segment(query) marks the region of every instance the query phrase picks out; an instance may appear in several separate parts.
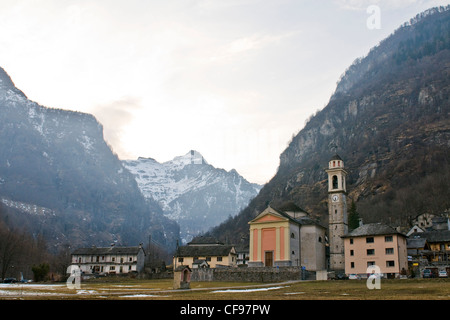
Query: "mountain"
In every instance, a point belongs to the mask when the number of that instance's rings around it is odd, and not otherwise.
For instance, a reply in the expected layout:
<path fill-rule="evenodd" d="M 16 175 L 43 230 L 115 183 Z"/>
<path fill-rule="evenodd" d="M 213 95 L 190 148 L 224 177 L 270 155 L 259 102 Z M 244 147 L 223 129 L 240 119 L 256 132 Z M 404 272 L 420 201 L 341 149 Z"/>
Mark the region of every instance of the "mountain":
<path fill-rule="evenodd" d="M 408 227 L 415 216 L 424 212 L 439 214 L 450 208 L 450 7 L 432 8 L 418 15 L 403 25 L 369 52 L 367 56 L 356 60 L 344 73 L 338 83 L 336 90 L 323 110 L 316 113 L 299 133 L 294 137 L 280 157 L 280 166 L 275 176 L 263 188 L 259 194 L 241 214 L 214 229 L 211 234 L 221 239 L 227 238 L 236 241 L 248 233 L 248 221 L 252 219 L 270 203 L 276 206 L 289 201 L 296 203 L 325 225 L 328 221 L 327 196 L 325 167 L 337 148 L 337 152 L 344 161 L 349 174 L 347 182 L 348 199 L 355 202 L 358 211 L 364 222 L 382 222 L 395 226 Z"/>
<path fill-rule="evenodd" d="M 84 245 L 108 245 L 112 242 L 123 244 L 136 245 L 147 240 L 149 235 L 158 242 L 171 247 L 175 247 L 179 234 L 179 229 L 175 223 L 164 217 L 162 210 L 155 202 L 142 196 L 134 178 L 123 166 L 121 162 L 104 140 L 102 125 L 90 114 L 47 108 L 27 99 L 26 95 L 16 87 L 4 69 L 0 69 L 0 222 L 12 228 L 27 228 L 34 234 L 43 234 L 53 249 L 62 244 L 69 244 L 73 247 Z"/>
<path fill-rule="evenodd" d="M 156 200 L 164 211 L 165 216 L 177 222 L 180 226 L 180 232 L 184 243 L 191 240 L 193 236 L 206 231 L 210 228 L 221 223 L 226 219 L 237 214 L 248 205 L 249 201 L 257 195 L 262 186 L 247 181 L 234 170 L 227 171 L 223 169 L 218 169 L 207 163 L 201 154 L 194 149 L 184 155 L 176 157 L 170 161 L 160 163 L 151 158 L 140 158 L 136 160 L 123 161 L 125 167 L 134 174 L 139 187 L 146 198 Z"/>

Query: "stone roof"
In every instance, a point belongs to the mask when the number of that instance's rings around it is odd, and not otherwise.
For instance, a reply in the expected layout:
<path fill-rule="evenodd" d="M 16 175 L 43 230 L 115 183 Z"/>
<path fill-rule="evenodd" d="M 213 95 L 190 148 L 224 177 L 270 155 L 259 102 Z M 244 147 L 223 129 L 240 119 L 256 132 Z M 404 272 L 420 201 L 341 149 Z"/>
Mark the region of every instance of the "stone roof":
<path fill-rule="evenodd" d="M 308 214 L 307 212 L 298 206 L 293 202 L 291 201 L 289 201 L 284 203 L 280 206 L 276 206 L 279 211 L 288 212 L 303 212 Z"/>
<path fill-rule="evenodd" d="M 410 249 L 418 249 L 425 248 L 427 242 L 425 238 L 408 238 L 407 241 L 407 248 Z"/>
<path fill-rule="evenodd" d="M 192 241 L 187 244 L 190 245 L 223 245 L 223 243 L 219 241 L 215 238 L 214 237 L 202 236 L 197 236 L 199 237 L 195 237 Z"/>
<path fill-rule="evenodd" d="M 208 245 L 196 246 L 189 245 L 185 246 L 182 246 L 177 249 L 175 256 L 180 257 L 201 257 L 222 256 L 228 256 L 233 249 L 233 245 Z"/>
<path fill-rule="evenodd" d="M 79 248 L 73 251 L 72 255 L 113 255 L 117 254 L 118 255 L 122 255 L 126 254 L 133 255 L 138 254 L 139 250 L 143 248 L 139 246 L 127 247 L 112 246 L 108 247 L 98 247 L 92 246 L 94 247 L 80 248 Z"/>
<path fill-rule="evenodd" d="M 399 232 L 395 229 L 387 225 L 380 223 L 371 223 L 369 224 L 365 224 L 357 228 L 350 232 L 346 235 L 343 237 L 351 237 L 368 236 L 383 235 L 387 235 L 398 234 L 404 236 L 403 234 Z"/>
<path fill-rule="evenodd" d="M 417 239 L 426 239 L 428 243 L 445 242 L 446 242 L 450 241 L 450 230 L 436 230 L 434 231 L 420 232 L 414 233 L 410 235 L 410 239 L 414 238 Z"/>
<path fill-rule="evenodd" d="M 330 161 L 335 160 L 339 160 L 343 161 L 341 157 L 337 154 L 335 154 L 330 160 Z"/>
<path fill-rule="evenodd" d="M 326 228 L 313 219 L 308 216 L 298 217 L 300 218 L 294 218 L 287 213 L 278 209 L 271 207 L 269 207 L 279 214 L 284 217 L 289 219 L 289 220 L 301 225 L 316 225 L 320 227 L 324 228 Z M 307 212 L 302 210 L 302 212 Z"/>

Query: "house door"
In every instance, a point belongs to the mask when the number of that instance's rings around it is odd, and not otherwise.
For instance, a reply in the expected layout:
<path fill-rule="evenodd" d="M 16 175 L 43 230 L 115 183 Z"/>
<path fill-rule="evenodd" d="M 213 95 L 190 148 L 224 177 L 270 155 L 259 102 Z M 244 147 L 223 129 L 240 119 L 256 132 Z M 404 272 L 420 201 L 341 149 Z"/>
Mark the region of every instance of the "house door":
<path fill-rule="evenodd" d="M 266 251 L 265 254 L 265 266 L 268 267 L 272 267 L 273 265 L 273 251 Z"/>

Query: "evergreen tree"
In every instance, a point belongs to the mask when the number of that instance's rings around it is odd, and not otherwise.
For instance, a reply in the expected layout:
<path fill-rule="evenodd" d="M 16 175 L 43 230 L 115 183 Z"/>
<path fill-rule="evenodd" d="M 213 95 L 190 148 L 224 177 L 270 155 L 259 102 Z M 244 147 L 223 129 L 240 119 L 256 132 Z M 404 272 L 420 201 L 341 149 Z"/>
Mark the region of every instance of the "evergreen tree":
<path fill-rule="evenodd" d="M 359 214 L 356 209 L 356 205 L 354 201 L 352 200 L 351 206 L 349 210 L 348 221 L 348 226 L 349 230 L 353 230 L 359 227 L 359 222 L 360 218 Z"/>

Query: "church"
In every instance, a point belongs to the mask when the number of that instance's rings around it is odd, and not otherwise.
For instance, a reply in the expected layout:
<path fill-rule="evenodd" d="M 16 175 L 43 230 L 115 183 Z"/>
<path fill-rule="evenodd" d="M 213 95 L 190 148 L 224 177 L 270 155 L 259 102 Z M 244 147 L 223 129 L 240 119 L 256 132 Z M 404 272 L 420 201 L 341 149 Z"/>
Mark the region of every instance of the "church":
<path fill-rule="evenodd" d="M 326 232 L 326 228 L 310 218 L 308 213 L 304 211 L 292 203 L 290 203 L 278 209 L 269 206 L 254 219 L 249 222 L 250 228 L 250 248 L 249 267 L 274 267 L 295 266 L 304 267 L 308 270 L 314 271 L 326 269 L 326 244 L 325 240 Z"/>
<path fill-rule="evenodd" d="M 328 193 L 329 225 L 328 229 L 309 217 L 309 214 L 292 203 L 276 208 L 269 206 L 255 218 L 249 222 L 250 228 L 249 267 L 265 267 L 298 266 L 310 271 L 331 270 L 343 272 L 345 268 L 344 255 L 344 241 L 342 237 L 348 232 L 346 194 L 346 177 L 347 173 L 344 168 L 344 161 L 336 154 L 330 160 L 328 164 Z M 329 246 L 329 262 L 326 255 L 327 246 Z M 326 240 L 328 235 L 329 244 Z"/>

